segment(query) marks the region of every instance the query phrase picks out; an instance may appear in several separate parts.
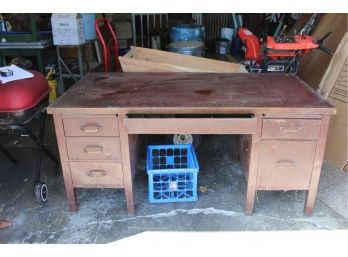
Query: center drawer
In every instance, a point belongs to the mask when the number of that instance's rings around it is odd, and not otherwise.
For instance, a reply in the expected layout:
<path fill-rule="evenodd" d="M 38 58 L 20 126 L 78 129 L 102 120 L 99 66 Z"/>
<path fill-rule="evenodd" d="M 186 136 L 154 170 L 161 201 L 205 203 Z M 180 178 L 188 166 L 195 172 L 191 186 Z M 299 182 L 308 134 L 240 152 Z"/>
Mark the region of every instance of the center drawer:
<path fill-rule="evenodd" d="M 120 142 L 119 137 L 67 137 L 66 139 L 67 149 L 69 160 L 106 160 L 121 161 Z"/>
<path fill-rule="evenodd" d="M 125 128 L 129 134 L 255 134 L 257 126 L 257 119 L 253 117 L 248 118 L 123 118 Z"/>

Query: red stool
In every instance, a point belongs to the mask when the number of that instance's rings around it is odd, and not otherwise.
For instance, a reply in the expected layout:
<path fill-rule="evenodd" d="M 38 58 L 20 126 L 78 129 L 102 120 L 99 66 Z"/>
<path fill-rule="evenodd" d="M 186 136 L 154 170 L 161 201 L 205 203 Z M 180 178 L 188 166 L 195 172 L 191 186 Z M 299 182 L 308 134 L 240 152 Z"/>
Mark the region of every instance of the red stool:
<path fill-rule="evenodd" d="M 48 194 L 47 185 L 40 181 L 40 175 L 42 156 L 42 152 L 45 152 L 48 157 L 54 162 L 58 172 L 59 163 L 55 156 L 43 145 L 45 118 L 45 109 L 48 104 L 49 87 L 45 77 L 40 73 L 36 71 L 30 71 L 35 77 L 10 82 L 3 84 L 0 83 L 0 132 L 5 132 L 17 130 L 25 134 L 34 141 L 37 146 L 36 166 L 34 190 L 34 195 L 39 202 L 46 202 Z M 31 131 L 24 127 L 23 125 L 31 121 L 35 117 L 39 117 L 39 134 L 37 136 Z M 11 162 L 16 163 L 18 162 L 6 148 L 0 144 L 0 151 L 4 153 Z"/>

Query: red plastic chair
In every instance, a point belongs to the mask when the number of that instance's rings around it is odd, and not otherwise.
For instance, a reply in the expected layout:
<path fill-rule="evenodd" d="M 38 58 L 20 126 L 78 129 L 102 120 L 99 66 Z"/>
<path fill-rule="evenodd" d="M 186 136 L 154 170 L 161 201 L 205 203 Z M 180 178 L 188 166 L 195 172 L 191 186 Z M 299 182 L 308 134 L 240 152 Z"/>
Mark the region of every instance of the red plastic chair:
<path fill-rule="evenodd" d="M 120 65 L 118 57 L 118 42 L 117 40 L 115 31 L 113 29 L 111 24 L 109 20 L 105 18 L 100 18 L 102 19 L 97 19 L 94 24 L 95 26 L 96 32 L 99 39 L 103 48 L 104 64 L 104 71 L 106 72 L 110 72 L 111 64 L 111 58 L 114 57 L 115 59 L 115 63 L 116 71 L 120 71 Z"/>

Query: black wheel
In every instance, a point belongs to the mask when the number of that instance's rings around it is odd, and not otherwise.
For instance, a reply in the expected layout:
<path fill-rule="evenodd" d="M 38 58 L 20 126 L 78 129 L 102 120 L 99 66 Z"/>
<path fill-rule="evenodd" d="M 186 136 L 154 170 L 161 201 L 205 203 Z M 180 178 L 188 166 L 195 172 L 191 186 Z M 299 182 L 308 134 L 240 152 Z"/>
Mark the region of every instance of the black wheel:
<path fill-rule="evenodd" d="M 196 150 L 198 148 L 201 142 L 201 138 L 202 136 L 198 134 L 176 134 L 174 135 L 172 140 L 174 144 L 192 144 Z"/>
<path fill-rule="evenodd" d="M 48 189 L 46 184 L 42 182 L 37 182 L 34 187 L 34 195 L 37 201 L 41 203 L 43 203 L 47 201 L 48 193 Z"/>

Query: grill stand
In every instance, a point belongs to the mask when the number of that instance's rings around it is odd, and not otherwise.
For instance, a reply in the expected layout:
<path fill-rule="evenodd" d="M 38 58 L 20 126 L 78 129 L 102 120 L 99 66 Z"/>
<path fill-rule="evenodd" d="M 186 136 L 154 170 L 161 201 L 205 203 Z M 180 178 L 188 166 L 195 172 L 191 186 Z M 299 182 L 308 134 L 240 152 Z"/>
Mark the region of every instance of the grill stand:
<path fill-rule="evenodd" d="M 43 112 L 43 110 L 38 111 L 40 115 L 39 124 L 39 133 L 38 137 L 31 131 L 22 126 L 16 125 L 12 125 L 0 126 L 0 129 L 4 131 L 13 130 L 20 131 L 29 136 L 30 139 L 36 144 L 37 148 L 36 166 L 34 186 L 33 190 L 35 198 L 41 203 L 46 202 L 47 198 L 48 192 L 46 184 L 40 181 L 40 175 L 42 163 L 42 153 L 44 152 L 51 160 L 56 166 L 56 171 L 58 174 L 59 168 L 59 162 L 55 156 L 51 153 L 43 143 L 44 135 L 45 122 L 46 116 Z M 6 157 L 14 164 L 18 163 L 17 159 L 6 149 L 0 144 L 0 151 L 3 152 Z"/>

